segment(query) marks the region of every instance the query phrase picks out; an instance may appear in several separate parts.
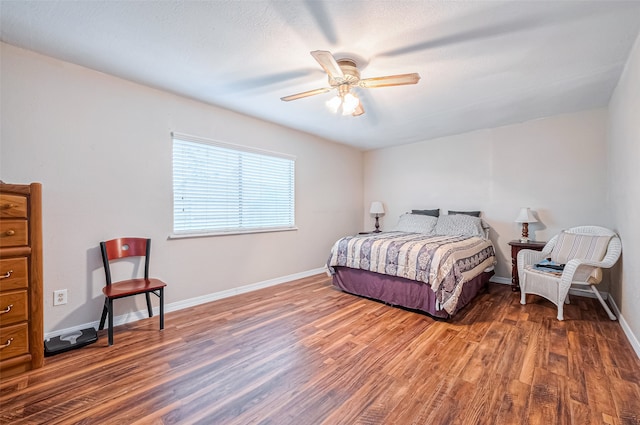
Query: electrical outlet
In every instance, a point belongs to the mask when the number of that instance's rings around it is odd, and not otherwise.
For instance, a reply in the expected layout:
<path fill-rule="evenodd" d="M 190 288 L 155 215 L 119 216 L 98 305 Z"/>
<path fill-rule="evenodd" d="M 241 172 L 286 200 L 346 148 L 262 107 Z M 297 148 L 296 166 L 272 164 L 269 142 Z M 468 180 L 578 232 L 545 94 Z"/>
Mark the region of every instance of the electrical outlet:
<path fill-rule="evenodd" d="M 67 304 L 67 289 L 64 289 L 60 290 L 55 290 L 54 293 L 54 300 L 53 304 L 54 306 Z"/>

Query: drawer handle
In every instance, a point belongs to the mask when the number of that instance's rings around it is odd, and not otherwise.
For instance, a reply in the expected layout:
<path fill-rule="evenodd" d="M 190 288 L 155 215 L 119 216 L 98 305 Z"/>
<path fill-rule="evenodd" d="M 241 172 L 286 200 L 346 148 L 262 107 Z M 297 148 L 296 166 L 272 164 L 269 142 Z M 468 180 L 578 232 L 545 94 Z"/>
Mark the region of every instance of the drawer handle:
<path fill-rule="evenodd" d="M 12 303 L 11 305 L 8 305 L 4 310 L 0 310 L 0 314 L 5 314 L 10 312 L 13 307 Z"/>
<path fill-rule="evenodd" d="M 7 236 L 11 236 L 15 235 L 15 230 L 11 229 L 10 229 L 5 232 L 6 237 Z"/>
<path fill-rule="evenodd" d="M 7 204 L 2 205 L 2 209 L 11 209 L 16 207 L 16 204 L 7 203 Z"/>
<path fill-rule="evenodd" d="M 10 278 L 13 272 L 13 270 L 10 270 L 8 271 L 2 275 L 0 275 L 0 279 L 3 279 Z"/>
<path fill-rule="evenodd" d="M 11 339 L 10 337 L 4 345 L 0 345 L 0 350 L 10 346 L 13 340 L 14 340 L 13 336 Z"/>

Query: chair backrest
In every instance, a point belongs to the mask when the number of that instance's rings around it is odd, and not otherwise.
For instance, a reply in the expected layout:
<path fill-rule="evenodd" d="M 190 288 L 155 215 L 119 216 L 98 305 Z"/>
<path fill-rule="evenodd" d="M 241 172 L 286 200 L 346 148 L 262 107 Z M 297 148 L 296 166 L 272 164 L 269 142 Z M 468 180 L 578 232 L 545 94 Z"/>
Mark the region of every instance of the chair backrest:
<path fill-rule="evenodd" d="M 553 237 L 544 247 L 543 252 L 550 255 L 554 261 L 564 263 L 573 258 L 578 258 L 593 261 L 603 262 L 601 267 L 612 267 L 620 257 L 622 249 L 622 245 L 618 236 L 613 230 L 598 226 L 577 226 L 563 231 L 568 234 L 583 235 L 587 238 L 574 238 L 569 242 L 575 246 L 558 246 L 559 241 L 566 241 L 565 235 L 559 234 Z M 558 256 L 561 258 L 554 258 Z"/>
<path fill-rule="evenodd" d="M 100 244 L 107 285 L 111 285 L 111 274 L 109 264 L 110 261 L 129 257 L 145 257 L 144 279 L 149 279 L 149 264 L 151 240 L 152 239 L 125 237 L 102 242 Z"/>

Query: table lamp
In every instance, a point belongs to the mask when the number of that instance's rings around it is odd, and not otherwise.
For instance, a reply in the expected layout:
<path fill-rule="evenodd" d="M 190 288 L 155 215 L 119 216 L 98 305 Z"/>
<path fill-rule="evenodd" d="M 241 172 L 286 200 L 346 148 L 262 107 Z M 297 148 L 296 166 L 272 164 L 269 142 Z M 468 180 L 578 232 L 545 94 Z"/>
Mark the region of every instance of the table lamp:
<path fill-rule="evenodd" d="M 375 228 L 374 233 L 378 233 L 382 231 L 379 230 L 379 216 L 384 215 L 385 212 L 384 209 L 382 202 L 378 201 L 373 201 L 371 204 L 369 213 L 375 216 Z"/>
<path fill-rule="evenodd" d="M 528 224 L 538 222 L 538 221 L 533 215 L 529 207 L 521 209 L 518 216 L 514 222 L 522 224 L 522 235 L 519 242 L 529 242 L 528 231 Z"/>

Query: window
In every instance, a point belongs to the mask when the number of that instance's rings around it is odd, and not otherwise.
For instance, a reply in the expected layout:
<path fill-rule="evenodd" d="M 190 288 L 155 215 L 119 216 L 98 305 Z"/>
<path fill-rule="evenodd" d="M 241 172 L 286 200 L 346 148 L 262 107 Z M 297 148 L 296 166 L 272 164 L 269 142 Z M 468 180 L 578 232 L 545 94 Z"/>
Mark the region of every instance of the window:
<path fill-rule="evenodd" d="M 295 158 L 287 155 L 274 153 L 187 136 L 173 133 L 173 196 L 174 218 L 173 235 L 183 235 L 256 232 L 295 229 L 295 193 L 294 188 Z"/>

